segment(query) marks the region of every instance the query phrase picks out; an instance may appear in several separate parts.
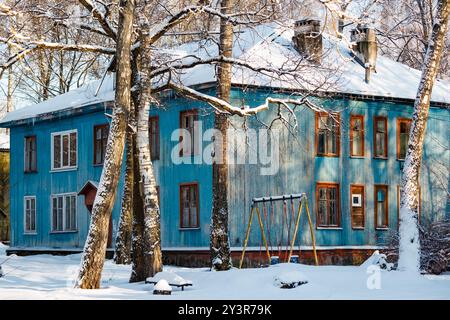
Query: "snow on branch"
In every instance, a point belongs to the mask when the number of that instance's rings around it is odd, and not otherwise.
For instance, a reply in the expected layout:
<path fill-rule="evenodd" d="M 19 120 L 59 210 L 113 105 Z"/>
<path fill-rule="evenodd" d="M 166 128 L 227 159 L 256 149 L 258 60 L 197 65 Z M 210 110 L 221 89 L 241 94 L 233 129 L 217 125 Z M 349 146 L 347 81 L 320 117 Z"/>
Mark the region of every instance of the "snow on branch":
<path fill-rule="evenodd" d="M 58 43 L 42 41 L 35 41 L 31 40 L 27 41 L 20 39 L 14 39 L 20 41 L 13 41 L 9 38 L 0 37 L 0 43 L 8 44 L 18 49 L 18 52 L 8 58 L 6 62 L 0 65 L 0 79 L 2 76 L 4 71 L 9 68 L 16 63 L 20 61 L 26 56 L 32 52 L 38 49 L 45 49 L 65 51 L 90 52 L 111 55 L 115 54 L 116 50 L 111 48 L 93 45 L 79 44 L 70 44 Z"/>
<path fill-rule="evenodd" d="M 192 88 L 170 82 L 167 87 L 181 94 L 186 97 L 196 100 L 205 102 L 211 105 L 216 111 L 223 113 L 227 113 L 231 115 L 237 115 L 242 117 L 254 115 L 264 110 L 268 110 L 271 104 L 276 104 L 280 107 L 284 107 L 290 114 L 294 115 L 294 110 L 289 105 L 299 106 L 302 105 L 316 112 L 329 112 L 310 101 L 306 96 L 299 99 L 286 99 L 267 97 L 264 104 L 251 108 L 249 106 L 237 107 L 219 98 L 202 93 Z"/>
<path fill-rule="evenodd" d="M 17 15 L 17 12 L 16 12 L 10 7 L 0 3 L 0 16 L 12 16 Z"/>
<path fill-rule="evenodd" d="M 282 68 L 273 68 L 253 65 L 241 59 L 224 57 L 223 55 L 218 56 L 204 59 L 193 55 L 185 56 L 182 59 L 191 58 L 194 60 L 192 61 L 182 63 L 180 60 L 170 63 L 166 66 L 158 68 L 152 71 L 151 76 L 156 76 L 172 71 L 172 70 L 189 69 L 199 65 L 223 63 L 223 62 L 228 63 L 246 68 L 256 72 L 263 73 L 275 74 L 279 76 L 282 75 L 290 75 L 298 71 L 298 67 L 286 69 Z"/>
<path fill-rule="evenodd" d="M 224 14 L 219 10 L 214 9 L 209 6 L 187 6 L 168 18 L 155 28 L 149 32 L 148 36 L 150 37 L 149 44 L 152 45 L 163 36 L 172 28 L 188 18 L 193 14 L 204 13 L 224 19 L 228 22 L 233 25 L 245 25 L 254 24 L 256 21 L 248 20 L 239 20 L 233 16 Z"/>
<path fill-rule="evenodd" d="M 104 13 L 100 11 L 96 4 L 93 1 L 89 0 L 79 0 L 79 1 L 93 16 L 99 23 L 107 35 L 111 38 L 115 40 L 117 36 L 117 32 L 114 27 L 112 27 L 107 18 L 108 12 Z M 103 6 L 107 9 L 106 5 Z"/>

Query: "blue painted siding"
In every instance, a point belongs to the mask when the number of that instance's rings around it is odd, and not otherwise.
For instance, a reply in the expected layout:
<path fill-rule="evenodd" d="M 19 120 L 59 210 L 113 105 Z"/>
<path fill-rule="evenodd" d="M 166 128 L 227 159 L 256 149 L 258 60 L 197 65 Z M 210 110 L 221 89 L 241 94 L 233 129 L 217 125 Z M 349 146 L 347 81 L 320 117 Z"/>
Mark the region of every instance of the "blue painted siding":
<path fill-rule="evenodd" d="M 317 244 L 322 246 L 363 245 L 373 245 L 384 244 L 388 231 L 375 230 L 373 201 L 375 184 L 388 184 L 389 210 L 389 224 L 392 229 L 397 227 L 397 187 L 400 182 L 400 166 L 396 156 L 396 118 L 411 118 L 413 106 L 398 103 L 336 99 L 321 100 L 328 109 L 341 111 L 341 157 L 316 157 L 315 152 L 314 113 L 302 106 L 295 109 L 298 125 L 295 138 L 279 122 L 273 125 L 282 132 L 278 145 L 280 153 L 280 170 L 273 176 L 260 175 L 260 166 L 252 164 L 230 164 L 229 176 L 230 240 L 232 246 L 242 247 L 252 197 L 307 192 L 314 226 L 316 218 L 315 192 L 317 182 L 331 182 L 340 184 L 340 199 L 341 227 L 337 229 L 315 229 Z M 78 192 L 87 180 L 99 180 L 101 167 L 93 167 L 93 126 L 108 121 L 102 110 L 90 109 L 90 113 L 14 127 L 11 132 L 11 189 L 12 245 L 28 247 L 83 248 L 89 224 L 89 215 L 80 196 L 77 201 L 78 233 L 51 234 L 50 195 L 55 193 Z M 179 126 L 180 111 L 198 108 L 203 132 L 213 127 L 214 116 L 210 107 L 203 103 L 169 96 L 162 101 L 163 109 L 152 109 L 151 115 L 159 115 L 160 141 L 160 159 L 154 162 L 155 175 L 160 189 L 161 211 L 161 231 L 163 248 L 176 247 L 207 247 L 209 243 L 209 229 L 212 200 L 212 166 L 201 162 L 200 155 L 189 159 L 194 162 L 190 164 L 173 164 L 172 155 L 178 143 L 177 134 L 171 139 L 173 133 Z M 422 221 L 450 217 L 447 197 L 450 178 L 445 167 L 450 165 L 450 152 L 443 147 L 448 144 L 450 111 L 431 107 L 425 143 L 424 161 L 421 179 L 422 199 Z M 78 170 L 63 172 L 50 172 L 50 136 L 53 131 L 78 129 Z M 179 184 L 193 182 L 199 183 L 200 228 L 193 230 L 180 230 L 180 215 Z M 364 184 L 366 198 L 364 230 L 352 230 L 349 210 L 350 184 Z M 364 115 L 365 129 L 365 158 L 349 158 L 349 135 L 348 131 L 350 114 Z M 373 118 L 376 114 L 388 117 L 388 160 L 373 159 Z M 37 134 L 38 154 L 38 174 L 23 174 L 23 160 L 24 136 Z M 23 235 L 23 197 L 27 195 L 37 195 L 37 235 Z M 263 103 L 268 93 L 264 91 L 242 91 L 235 89 L 232 94 L 233 103 L 240 105 L 244 103 L 254 106 Z M 306 217 L 302 216 L 300 235 L 302 245 L 311 245 Z M 259 246 L 261 242 L 258 227 L 254 223 L 249 246 Z M 119 190 L 113 213 L 114 230 L 117 229 L 121 194 Z M 258 115 L 259 120 L 269 122 L 276 115 L 273 109 Z M 253 117 L 245 121 L 248 128 L 260 128 L 262 124 Z M 248 153 L 250 147 L 242 140 L 237 142 L 238 151 Z M 243 119 L 233 116 L 232 123 L 235 128 L 242 128 Z M 207 153 L 206 147 L 211 142 L 204 142 L 201 151 Z M 281 209 L 276 223 L 281 224 Z"/>
<path fill-rule="evenodd" d="M 259 167 L 250 165 L 234 165 L 230 167 L 230 213 L 231 232 L 230 239 L 232 246 L 241 246 L 250 211 L 251 199 L 255 197 L 306 192 L 309 198 L 309 204 L 314 225 L 316 218 L 315 188 L 318 182 L 327 182 L 338 183 L 340 187 L 340 201 L 341 225 L 339 229 L 315 229 L 317 244 L 322 246 L 363 245 L 384 245 L 389 232 L 375 229 L 374 206 L 374 184 L 388 184 L 389 227 L 396 230 L 398 221 L 398 199 L 397 190 L 401 176 L 400 163 L 397 159 L 397 118 L 412 118 L 413 106 L 387 102 L 357 101 L 344 99 L 326 100 L 317 100 L 330 110 L 341 111 L 341 157 L 321 157 L 315 155 L 315 114 L 304 107 L 297 108 L 295 112 L 298 120 L 297 140 L 281 125 L 275 126 L 283 132 L 279 144 L 281 159 L 279 172 L 273 176 L 263 176 L 259 174 Z M 431 107 L 426 136 L 421 180 L 421 222 L 439 219 L 450 215 L 447 199 L 449 176 L 450 152 L 444 148 L 448 143 L 450 114 L 448 110 Z M 365 155 L 363 159 L 349 157 L 349 124 L 350 114 L 364 115 L 365 133 Z M 350 184 L 361 184 L 365 186 L 366 205 L 365 210 L 365 230 L 355 230 L 351 228 L 350 203 Z M 386 116 L 388 120 L 388 160 L 373 159 L 373 116 Z M 243 97 L 252 107 L 263 103 L 267 95 L 253 92 L 240 93 L 236 92 L 234 97 L 237 104 Z M 306 219 L 303 215 L 300 231 L 301 245 L 311 245 L 311 240 Z M 250 238 L 249 246 L 261 246 L 259 229 L 255 220 Z M 276 116 L 275 110 L 258 115 L 259 119 L 268 123 Z M 247 127 L 260 128 L 261 124 L 251 119 Z M 275 224 L 281 225 L 281 204 L 278 210 L 279 217 Z M 242 120 L 234 118 L 235 126 L 238 127 Z M 242 144 L 242 148 L 248 151 L 248 147 Z"/>
<path fill-rule="evenodd" d="M 33 125 L 21 126 L 11 128 L 11 210 L 12 214 L 11 225 L 11 245 L 17 247 L 83 248 L 89 227 L 90 217 L 84 203 L 84 196 L 77 196 L 77 232 L 51 233 L 51 195 L 63 193 L 77 193 L 88 180 L 99 181 L 102 167 L 93 166 L 93 125 L 108 123 L 108 119 L 102 112 L 90 114 L 37 123 Z M 64 171 L 51 171 L 51 132 L 77 129 L 78 168 L 74 170 Z M 37 143 L 37 173 L 24 173 L 24 136 L 36 135 Z M 24 196 L 36 196 L 36 203 L 37 229 L 35 235 L 24 234 Z M 116 202 L 113 212 L 113 226 L 117 225 L 120 210 L 119 201 Z"/>

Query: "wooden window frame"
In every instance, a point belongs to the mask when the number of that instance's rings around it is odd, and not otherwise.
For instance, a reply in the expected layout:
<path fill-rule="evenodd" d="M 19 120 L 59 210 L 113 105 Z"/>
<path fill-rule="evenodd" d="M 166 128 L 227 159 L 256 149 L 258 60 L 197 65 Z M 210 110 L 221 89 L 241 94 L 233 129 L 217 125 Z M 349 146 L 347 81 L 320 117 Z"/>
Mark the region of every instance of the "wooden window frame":
<path fill-rule="evenodd" d="M 341 128 L 341 122 L 340 115 L 339 113 L 329 112 L 331 113 L 325 112 L 315 112 L 315 150 L 316 156 L 327 157 L 340 157 L 340 148 Z M 337 139 L 336 144 L 336 153 L 319 153 L 318 151 L 319 129 L 319 118 L 325 115 L 330 116 L 332 115 L 336 117 L 338 121 L 336 139 Z"/>
<path fill-rule="evenodd" d="M 365 156 L 365 132 L 364 115 L 352 115 L 354 114 L 350 115 L 350 137 L 349 135 L 350 143 L 350 156 L 354 158 L 364 158 Z M 362 153 L 361 155 L 357 155 L 353 154 L 353 150 L 354 136 L 353 124 L 355 119 L 360 119 L 362 125 L 361 129 L 362 135 Z"/>
<path fill-rule="evenodd" d="M 315 202 L 316 208 L 316 229 L 342 229 L 341 224 L 341 211 L 340 207 L 341 203 L 340 198 L 340 184 L 338 183 L 326 182 L 317 182 L 316 185 L 316 204 Z M 337 193 L 337 224 L 335 225 L 325 225 L 319 224 L 319 188 L 323 187 L 327 188 L 332 187 L 336 187 Z M 327 208 L 329 207 L 328 198 L 327 200 Z"/>
<path fill-rule="evenodd" d="M 353 230 L 364 230 L 366 225 L 365 226 L 366 216 L 366 189 L 364 184 L 350 184 L 350 210 L 351 222 L 351 226 Z M 353 209 L 352 202 L 352 197 L 353 193 L 352 191 L 353 187 L 359 188 L 363 188 L 363 192 L 362 197 L 363 197 L 362 202 L 363 220 L 363 224 L 362 226 L 354 227 L 353 220 L 353 216 L 352 207 Z"/>
<path fill-rule="evenodd" d="M 51 171 L 60 171 L 73 170 L 77 169 L 78 165 L 78 150 L 79 138 L 78 134 L 77 129 L 72 129 L 74 130 L 70 130 L 55 132 L 51 133 Z M 60 157 L 61 162 L 61 166 L 57 168 L 54 167 L 54 138 L 57 136 L 61 136 L 61 138 L 65 135 L 69 135 L 69 142 L 68 159 L 69 165 L 67 166 L 63 166 L 63 149 L 62 147 L 63 143 L 62 138 L 61 141 L 61 153 Z M 75 157 L 75 165 L 70 165 L 71 160 L 70 153 L 70 135 L 71 133 L 75 133 L 76 134 Z"/>
<path fill-rule="evenodd" d="M 388 134 L 389 136 L 388 127 L 388 120 L 386 116 L 374 116 L 373 125 L 373 147 L 374 145 L 373 152 L 373 158 L 378 159 L 384 159 L 384 160 L 388 159 L 389 152 L 388 141 Z M 384 153 L 381 157 L 376 154 L 377 146 L 376 138 L 377 128 L 377 124 L 378 120 L 383 120 L 385 124 L 385 129 L 386 131 L 384 137 L 385 146 Z"/>
<path fill-rule="evenodd" d="M 397 156 L 397 160 L 403 161 L 406 159 L 404 158 L 400 158 L 400 127 L 401 123 L 408 122 L 411 126 L 412 120 L 413 119 L 405 118 L 397 118 L 396 125 L 396 142 Z M 406 155 L 405 156 L 406 158 Z"/>
<path fill-rule="evenodd" d="M 400 220 L 400 185 L 397 185 L 397 230 L 399 230 Z M 421 215 L 422 209 L 422 192 L 420 185 L 419 187 L 419 206 L 418 223 L 420 224 Z"/>
<path fill-rule="evenodd" d="M 160 142 L 159 123 L 159 116 L 153 116 L 149 117 L 149 140 L 150 150 L 151 160 L 159 160 L 160 158 Z M 151 143 L 152 139 L 151 124 L 153 120 L 156 124 L 156 133 L 155 131 L 156 139 L 155 154 L 151 151 L 153 147 Z M 181 124 L 181 117 L 180 119 L 180 126 Z"/>
<path fill-rule="evenodd" d="M 93 158 L 93 165 L 96 166 L 100 166 L 104 164 L 104 160 L 106 153 L 106 145 L 105 148 L 105 154 L 103 154 L 103 157 L 102 161 L 100 162 L 96 161 L 98 160 L 96 155 L 97 145 L 99 141 L 99 140 L 96 139 L 96 131 L 99 129 L 107 128 L 108 130 L 108 137 L 109 135 L 109 124 L 107 123 L 108 124 L 95 125 L 93 129 L 93 153 L 94 153 Z M 103 149 L 102 148 L 102 153 L 103 153 Z"/>
<path fill-rule="evenodd" d="M 36 135 L 32 135 L 30 136 L 25 136 L 24 139 L 24 173 L 37 173 L 37 137 Z M 27 141 L 29 139 L 33 139 L 34 141 L 35 148 L 34 153 L 35 151 L 34 164 L 34 169 L 31 169 L 27 167 L 28 163 L 27 162 L 27 148 L 28 144 Z"/>
<path fill-rule="evenodd" d="M 200 199 L 199 190 L 199 186 L 198 182 L 191 182 L 187 183 L 183 183 L 179 184 L 179 207 L 180 211 L 179 222 L 179 229 L 182 230 L 195 230 L 200 229 L 200 214 L 199 197 Z M 182 189 L 188 187 L 193 187 L 193 186 L 197 189 L 196 192 L 196 196 L 197 218 L 197 226 L 191 226 L 187 227 L 183 226 L 183 209 L 182 202 L 183 204 L 182 193 Z"/>
<path fill-rule="evenodd" d="M 195 129 L 195 121 L 198 121 L 198 115 L 199 113 L 197 108 L 193 109 L 192 109 L 180 111 L 179 116 L 179 126 L 180 130 L 184 129 L 183 126 L 183 117 L 187 116 L 192 115 L 197 118 L 194 122 L 194 131 Z M 182 157 L 186 156 L 186 157 L 198 155 L 199 154 L 198 145 L 196 149 L 195 147 L 195 143 L 199 144 L 199 141 L 195 141 L 195 135 L 194 138 L 194 145 L 191 145 L 191 150 L 190 154 L 184 154 L 183 146 L 182 141 L 182 136 L 180 131 L 179 144 L 180 149 L 179 152 L 179 156 Z"/>
<path fill-rule="evenodd" d="M 50 197 L 50 216 L 51 214 L 50 222 L 51 232 L 49 233 L 71 233 L 78 232 L 78 212 L 77 197 L 77 193 L 75 192 L 71 192 L 67 193 L 53 194 Z M 62 223 L 63 229 L 61 230 L 54 230 L 53 225 L 54 227 L 53 212 L 53 200 L 54 198 L 58 198 L 60 197 L 64 198 L 63 199 L 62 216 Z M 75 198 L 75 225 L 73 229 L 66 229 L 66 197 L 69 196 L 74 196 Z"/>
<path fill-rule="evenodd" d="M 24 207 L 23 206 L 24 219 L 23 217 L 24 224 L 23 228 L 25 236 L 26 235 L 36 235 L 37 233 L 37 201 L 36 196 L 24 196 L 24 203 L 23 201 Z M 26 202 L 29 200 L 34 200 L 35 207 L 34 214 L 35 229 L 33 230 L 30 229 L 30 230 L 27 229 L 26 220 Z"/>
<path fill-rule="evenodd" d="M 374 187 L 374 225 L 376 230 L 388 230 L 389 228 L 389 185 L 383 184 L 375 184 Z M 385 197 L 386 203 L 386 210 L 385 214 L 386 218 L 386 226 L 381 227 L 377 225 L 378 216 L 377 209 L 378 200 L 377 199 L 377 192 L 379 188 L 384 188 L 386 191 L 386 199 Z"/>

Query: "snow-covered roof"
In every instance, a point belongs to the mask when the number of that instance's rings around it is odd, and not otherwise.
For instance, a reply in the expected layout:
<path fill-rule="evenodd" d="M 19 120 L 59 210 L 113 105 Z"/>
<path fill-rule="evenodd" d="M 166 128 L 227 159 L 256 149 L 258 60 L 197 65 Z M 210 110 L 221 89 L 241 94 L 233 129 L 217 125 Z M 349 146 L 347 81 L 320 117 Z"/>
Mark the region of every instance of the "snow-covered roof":
<path fill-rule="evenodd" d="M 95 104 L 114 100 L 114 79 L 109 73 L 104 80 L 96 80 L 65 93 L 54 97 L 40 103 L 23 107 L 15 110 L 6 114 L 6 116 L 0 120 L 0 124 L 20 120 L 37 117 L 55 112 L 75 109 Z"/>
<path fill-rule="evenodd" d="M 321 63 L 321 68 L 303 59 L 301 54 L 296 50 L 292 41 L 294 34 L 293 27 L 278 26 L 274 24 L 266 25 L 236 33 L 233 51 L 233 57 L 257 67 L 279 68 L 287 70 L 297 67 L 299 71 L 291 75 L 265 75 L 241 66 L 233 66 L 232 79 L 233 84 L 295 89 L 317 89 L 325 91 L 370 96 L 378 96 L 405 99 L 415 99 L 422 72 L 382 56 L 378 55 L 376 66 L 376 72 L 372 74 L 369 84 L 365 82 L 365 68 L 353 58 L 348 42 L 323 33 L 323 55 Z M 200 65 L 180 75 L 180 80 L 186 85 L 193 85 L 216 81 L 214 65 Z M 204 58 L 213 57 L 218 55 L 217 45 L 205 42 L 199 45 L 187 44 L 182 46 L 177 50 L 179 57 L 185 56 L 184 62 L 196 59 L 189 56 L 195 55 Z M 437 80 L 434 87 L 431 102 L 450 103 L 450 83 L 442 80 Z"/>
<path fill-rule="evenodd" d="M 378 55 L 376 66 L 376 72 L 372 74 L 370 82 L 365 82 L 365 68 L 352 57 L 347 41 L 323 34 L 323 55 L 320 66 L 313 64 L 304 58 L 294 47 L 292 40 L 294 33 L 293 27 L 280 26 L 274 23 L 241 30 L 235 34 L 233 56 L 251 66 L 265 69 L 262 73 L 243 66 L 234 65 L 232 71 L 232 83 L 236 85 L 246 85 L 297 90 L 311 89 L 327 92 L 415 100 L 416 94 L 422 72 L 385 57 Z M 108 75 L 104 80 L 97 95 L 100 80 L 91 83 L 43 102 L 13 111 L 0 120 L 0 125 L 14 121 L 38 117 L 54 112 L 74 109 L 114 99 L 114 75 Z M 183 64 L 218 56 L 218 48 L 216 43 L 209 40 L 185 44 L 162 51 L 162 56 L 176 63 Z M 200 85 L 217 81 L 215 65 L 203 64 L 174 74 L 172 79 L 188 86 Z M 431 102 L 450 104 L 450 82 L 437 80 L 434 87 Z M 294 73 L 277 74 L 271 73 L 269 69 L 279 69 L 287 71 L 295 69 Z"/>

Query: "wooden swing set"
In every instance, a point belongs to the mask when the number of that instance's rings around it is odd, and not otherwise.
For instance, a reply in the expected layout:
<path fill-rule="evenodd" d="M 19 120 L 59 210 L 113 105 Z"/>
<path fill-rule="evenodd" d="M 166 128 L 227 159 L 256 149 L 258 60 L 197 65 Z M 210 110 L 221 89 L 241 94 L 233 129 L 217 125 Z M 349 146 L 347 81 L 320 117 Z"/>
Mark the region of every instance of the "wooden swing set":
<path fill-rule="evenodd" d="M 287 243 L 286 248 L 289 247 L 289 253 L 286 262 L 290 263 L 298 231 L 303 205 L 306 211 L 312 242 L 315 264 L 318 265 L 318 260 L 316 251 L 315 238 L 312 222 L 308 205 L 307 197 L 305 193 L 299 193 L 301 194 L 296 194 L 257 198 L 253 198 L 252 202 L 250 215 L 246 231 L 245 239 L 239 266 L 240 269 L 243 263 L 251 229 L 254 213 L 256 212 L 261 233 L 262 242 L 263 242 L 269 264 L 271 263 L 272 258 L 270 253 L 273 249 L 271 238 L 271 225 L 274 224 L 276 212 L 276 203 L 283 201 L 282 208 L 283 212 L 281 224 L 281 230 L 282 231 L 275 235 L 278 247 L 279 257 L 281 252 L 281 243 L 283 240 L 285 228 L 287 230 Z M 299 202 L 297 216 L 294 218 L 294 202 L 297 198 Z M 287 201 L 290 201 L 291 215 L 290 219 L 288 219 L 287 207 Z M 295 218 L 295 225 L 293 234 L 291 239 L 292 222 Z M 262 203 L 264 219 L 262 218 L 259 206 Z M 267 240 L 267 238 L 271 246 L 271 250 L 269 252 L 269 246 Z M 267 233 L 265 232 L 264 223 L 265 221 Z M 300 253 L 300 239 L 299 241 L 299 255 Z M 269 210 L 267 204 L 270 204 Z M 281 232 L 281 238 L 279 237 Z"/>

